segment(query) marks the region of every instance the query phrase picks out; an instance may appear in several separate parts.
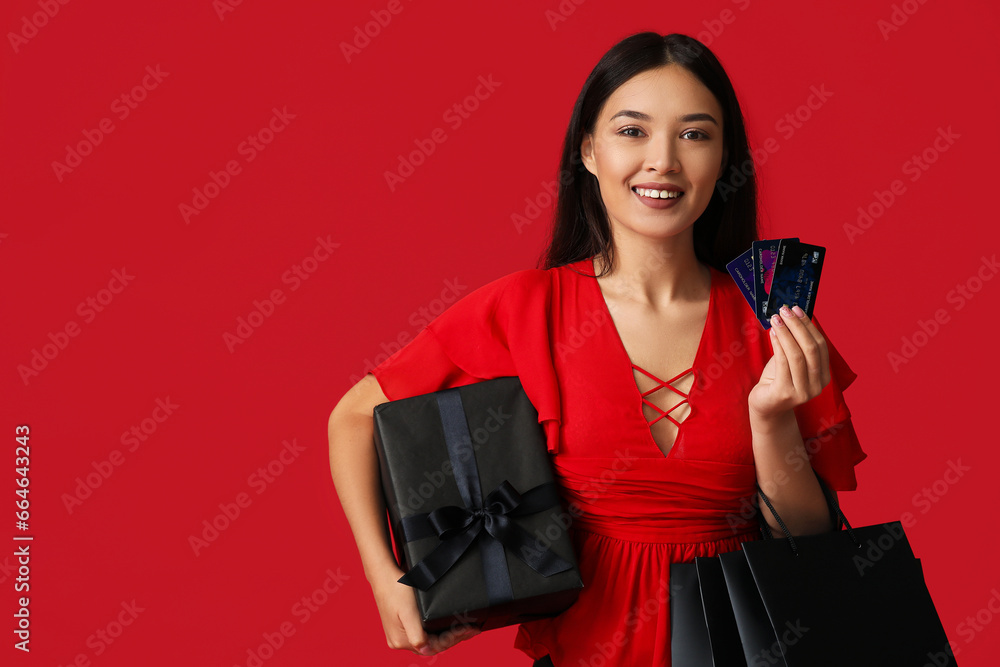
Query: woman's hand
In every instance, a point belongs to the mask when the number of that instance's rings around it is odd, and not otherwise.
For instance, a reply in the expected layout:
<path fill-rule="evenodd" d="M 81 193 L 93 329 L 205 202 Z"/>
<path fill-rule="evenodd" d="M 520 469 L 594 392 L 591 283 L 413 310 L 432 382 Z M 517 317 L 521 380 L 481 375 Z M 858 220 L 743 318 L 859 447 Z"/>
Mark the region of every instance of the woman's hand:
<path fill-rule="evenodd" d="M 411 587 L 397 582 L 405 573 L 396 566 L 384 570 L 371 580 L 371 584 L 389 647 L 395 649 L 409 650 L 419 655 L 430 656 L 445 650 L 461 641 L 481 633 L 479 629 L 466 626 L 447 631 L 438 635 L 432 634 L 428 635 L 423 629 L 414 591 Z"/>
<path fill-rule="evenodd" d="M 764 368 L 760 379 L 749 395 L 749 405 L 751 420 L 761 424 L 778 419 L 793 408 L 806 402 L 820 394 L 831 379 L 828 350 L 825 338 L 799 307 L 789 310 L 783 306 L 780 313 L 772 317 L 771 340 L 773 355 Z"/>

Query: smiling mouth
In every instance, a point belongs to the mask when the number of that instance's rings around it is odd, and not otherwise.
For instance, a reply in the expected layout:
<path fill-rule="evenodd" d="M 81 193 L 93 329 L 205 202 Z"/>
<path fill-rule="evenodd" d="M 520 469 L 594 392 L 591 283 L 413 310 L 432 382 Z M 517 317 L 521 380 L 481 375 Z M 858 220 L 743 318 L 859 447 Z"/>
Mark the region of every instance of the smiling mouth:
<path fill-rule="evenodd" d="M 631 190 L 641 196 L 656 199 L 675 199 L 683 196 L 685 192 L 679 191 L 673 191 L 662 189 L 651 189 L 632 187 Z"/>

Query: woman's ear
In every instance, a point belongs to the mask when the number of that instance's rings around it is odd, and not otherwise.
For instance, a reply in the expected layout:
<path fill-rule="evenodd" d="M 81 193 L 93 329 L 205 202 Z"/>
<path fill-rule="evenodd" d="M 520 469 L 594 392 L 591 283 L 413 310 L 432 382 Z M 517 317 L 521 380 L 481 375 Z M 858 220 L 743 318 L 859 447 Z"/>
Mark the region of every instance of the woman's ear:
<path fill-rule="evenodd" d="M 592 174 L 596 176 L 596 166 L 593 154 L 594 148 L 592 135 L 586 132 L 580 146 L 581 159 L 586 169 Z"/>

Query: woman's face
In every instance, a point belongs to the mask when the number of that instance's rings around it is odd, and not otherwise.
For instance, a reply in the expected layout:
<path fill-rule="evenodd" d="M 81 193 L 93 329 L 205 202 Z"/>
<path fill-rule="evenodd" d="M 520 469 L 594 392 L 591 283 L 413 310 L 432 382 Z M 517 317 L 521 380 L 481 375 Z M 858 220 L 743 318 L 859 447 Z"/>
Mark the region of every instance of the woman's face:
<path fill-rule="evenodd" d="M 668 65 L 638 74 L 619 87 L 604 104 L 592 135 L 586 134 L 581 145 L 582 158 L 587 169 L 598 178 L 601 195 L 613 229 L 655 238 L 664 238 L 688 231 L 709 204 L 716 181 L 722 176 L 724 161 L 722 108 L 712 93 L 689 71 L 678 65 Z M 676 198 L 661 198 L 659 190 L 668 185 L 674 187 Z M 658 189 L 647 193 L 645 188 Z"/>

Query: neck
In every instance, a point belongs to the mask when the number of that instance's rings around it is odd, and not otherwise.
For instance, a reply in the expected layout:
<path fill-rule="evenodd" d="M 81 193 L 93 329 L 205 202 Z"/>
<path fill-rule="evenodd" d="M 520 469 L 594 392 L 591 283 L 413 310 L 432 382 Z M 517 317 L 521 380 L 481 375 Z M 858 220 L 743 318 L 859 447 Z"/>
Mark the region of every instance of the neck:
<path fill-rule="evenodd" d="M 711 274 L 708 266 L 700 264 L 693 249 L 693 225 L 680 234 L 660 239 L 652 239 L 646 236 L 613 233 L 615 253 L 615 266 L 600 280 L 620 296 L 655 309 L 669 307 L 681 301 L 702 301 L 711 285 Z M 598 257 L 594 259 L 595 272 L 599 272 L 603 267 Z"/>

